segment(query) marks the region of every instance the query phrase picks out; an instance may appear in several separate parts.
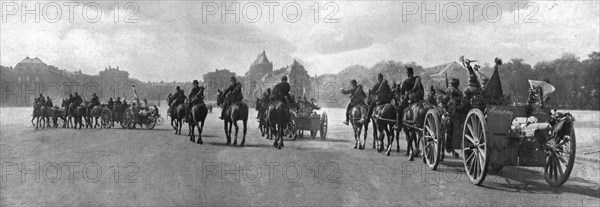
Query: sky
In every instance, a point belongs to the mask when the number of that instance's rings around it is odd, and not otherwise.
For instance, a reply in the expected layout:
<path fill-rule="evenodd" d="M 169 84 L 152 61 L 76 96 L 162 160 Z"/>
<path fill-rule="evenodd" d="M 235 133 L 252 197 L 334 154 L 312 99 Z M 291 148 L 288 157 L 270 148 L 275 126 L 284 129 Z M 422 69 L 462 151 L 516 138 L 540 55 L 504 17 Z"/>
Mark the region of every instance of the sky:
<path fill-rule="evenodd" d="M 349 66 L 359 64 L 369 67 L 382 60 L 413 62 L 428 67 L 455 61 L 461 56 L 491 63 L 496 56 L 504 59 L 521 58 L 529 64 L 556 59 L 564 53 L 572 53 L 584 59 L 593 51 L 600 51 L 600 1 L 467 1 L 335 1 L 325 2 L 308 0 L 280 2 L 246 1 L 132 1 L 132 3 L 102 0 L 97 2 L 24 2 L 2 1 L 0 28 L 0 65 L 13 66 L 26 57 L 38 57 L 48 64 L 67 70 L 79 70 L 88 74 L 96 74 L 110 65 L 128 71 L 131 77 L 146 81 L 188 81 L 200 78 L 207 72 L 225 68 L 243 76 L 259 53 L 265 50 L 275 69 L 289 65 L 295 59 L 302 63 L 311 75 L 336 73 Z"/>

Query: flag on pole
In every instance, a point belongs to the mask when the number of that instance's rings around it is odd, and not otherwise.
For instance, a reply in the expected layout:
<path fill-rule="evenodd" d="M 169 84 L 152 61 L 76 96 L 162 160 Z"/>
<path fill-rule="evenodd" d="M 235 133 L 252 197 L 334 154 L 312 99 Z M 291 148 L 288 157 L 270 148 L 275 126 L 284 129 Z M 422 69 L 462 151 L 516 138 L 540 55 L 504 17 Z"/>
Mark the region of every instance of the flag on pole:
<path fill-rule="evenodd" d="M 533 89 L 535 87 L 539 87 L 542 89 L 543 95 L 543 100 L 545 100 L 549 95 L 555 91 L 555 87 L 549 83 L 548 83 L 544 81 L 532 80 L 528 80 L 530 85 Z"/>

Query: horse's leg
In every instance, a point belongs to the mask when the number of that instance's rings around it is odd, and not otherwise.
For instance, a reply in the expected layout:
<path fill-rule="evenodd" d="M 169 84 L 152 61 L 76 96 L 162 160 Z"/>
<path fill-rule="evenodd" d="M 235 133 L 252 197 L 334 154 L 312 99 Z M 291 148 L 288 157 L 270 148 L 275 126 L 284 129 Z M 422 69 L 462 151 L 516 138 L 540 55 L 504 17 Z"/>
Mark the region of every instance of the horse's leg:
<path fill-rule="evenodd" d="M 286 125 L 282 123 L 282 124 L 279 125 L 279 144 L 278 149 L 281 149 L 284 145 L 283 139 L 285 130 L 286 129 Z"/>
<path fill-rule="evenodd" d="M 237 123 L 237 119 L 236 121 L 232 121 L 233 123 L 234 128 L 235 126 L 235 134 L 233 145 L 237 145 L 237 139 L 238 135 L 239 127 Z"/>
<path fill-rule="evenodd" d="M 358 144 L 359 142 L 357 136 L 357 127 L 354 122 L 355 121 L 350 122 L 352 123 L 353 133 L 355 140 L 355 144 L 353 148 L 353 149 L 357 149 L 358 148 Z"/>
<path fill-rule="evenodd" d="M 396 152 L 399 153 L 400 153 L 399 138 L 401 130 L 401 127 L 398 126 L 397 129 L 394 130 L 395 134 L 396 141 L 397 147 L 397 148 Z M 396 122 L 399 124 L 401 124 L 401 122 Z"/>
<path fill-rule="evenodd" d="M 393 125 L 389 123 L 386 123 L 385 130 L 388 140 L 388 147 L 386 153 L 387 156 L 389 156 L 393 145 L 394 137 L 394 132 Z"/>
<path fill-rule="evenodd" d="M 376 140 L 378 137 L 377 131 L 380 129 L 377 128 L 376 121 L 377 120 L 372 120 L 373 132 L 373 141 L 372 148 L 375 149 L 376 147 Z"/>
<path fill-rule="evenodd" d="M 230 144 L 230 140 L 228 132 L 228 121 L 224 121 L 224 130 L 226 137 L 226 141 L 227 139 L 226 145 L 229 145 Z"/>
<path fill-rule="evenodd" d="M 37 125 L 33 123 L 35 122 L 33 122 L 36 117 L 37 116 L 33 115 L 31 120 L 32 126 L 36 126 Z"/>
<path fill-rule="evenodd" d="M 199 121 L 201 122 L 196 122 L 196 126 L 198 127 L 199 137 L 197 143 L 202 145 L 203 144 L 202 137 L 202 133 L 205 121 Z"/>
<path fill-rule="evenodd" d="M 411 153 L 412 148 L 412 144 L 410 134 L 408 128 L 409 127 L 403 126 L 403 130 L 405 135 L 405 138 L 407 143 L 406 156 L 409 156 L 410 151 Z"/>
<path fill-rule="evenodd" d="M 362 144 L 359 147 L 359 149 L 365 149 L 366 141 L 368 133 L 368 123 L 366 123 L 362 126 L 364 126 L 364 133 L 363 138 L 364 136 Z"/>
<path fill-rule="evenodd" d="M 242 120 L 243 126 L 243 136 L 240 146 L 244 146 L 245 142 L 245 139 L 247 131 L 247 119 L 243 119 L 245 120 Z"/>

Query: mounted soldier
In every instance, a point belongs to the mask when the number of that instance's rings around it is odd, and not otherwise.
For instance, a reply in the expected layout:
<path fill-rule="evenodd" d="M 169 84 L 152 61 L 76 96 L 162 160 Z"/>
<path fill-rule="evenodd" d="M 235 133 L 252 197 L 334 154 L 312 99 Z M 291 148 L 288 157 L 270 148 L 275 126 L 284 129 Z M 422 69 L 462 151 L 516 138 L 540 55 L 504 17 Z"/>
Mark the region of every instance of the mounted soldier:
<path fill-rule="evenodd" d="M 38 94 L 40 95 L 34 100 L 34 105 L 43 106 L 45 106 L 45 100 L 42 94 Z"/>
<path fill-rule="evenodd" d="M 93 93 L 90 103 L 90 105 L 88 107 L 88 114 L 92 112 L 91 111 L 95 106 L 99 106 L 100 104 L 100 102 L 98 96 L 97 97 L 96 93 Z"/>
<path fill-rule="evenodd" d="M 390 103 L 392 99 L 392 94 L 391 89 L 388 83 L 384 78 L 382 74 L 380 72 L 377 77 L 377 81 L 378 81 L 373 87 L 370 92 L 374 94 L 372 95 L 376 95 L 376 99 L 374 105 L 373 103 L 369 103 L 369 113 L 368 111 L 369 118 L 372 114 L 373 110 L 376 106 L 383 105 L 383 104 Z"/>
<path fill-rule="evenodd" d="M 289 100 L 293 100 L 290 95 L 291 88 L 289 83 L 287 82 L 288 80 L 287 76 L 283 76 L 280 83 L 279 83 L 274 86 L 272 94 L 270 96 L 270 100 L 271 102 L 276 101 L 280 101 L 287 104 Z"/>
<path fill-rule="evenodd" d="M 424 88 L 421 82 L 421 78 L 418 76 L 414 76 L 414 72 L 412 67 L 407 67 L 406 70 L 408 78 L 401 84 L 400 92 L 403 98 L 402 99 L 400 108 L 404 108 L 410 104 L 418 102 L 424 100 Z"/>
<path fill-rule="evenodd" d="M 44 104 L 46 107 L 54 107 L 53 103 L 50 97 L 48 95 L 47 98 Z"/>
<path fill-rule="evenodd" d="M 180 89 L 179 85 L 178 87 L 177 85 L 175 94 L 173 95 L 169 101 L 168 105 L 171 106 L 175 106 L 179 104 L 184 103 L 184 102 L 186 98 L 184 91 L 185 90 Z"/>
<path fill-rule="evenodd" d="M 243 99 L 242 91 L 242 83 L 238 82 L 237 81 L 234 75 L 230 79 L 231 84 L 223 93 L 223 94 L 226 98 L 226 99 L 223 105 L 223 109 L 221 113 L 220 119 L 224 119 L 226 115 L 225 116 L 228 107 L 233 103 L 244 100 Z"/>
<path fill-rule="evenodd" d="M 345 121 L 343 123 L 348 126 L 349 114 L 350 110 L 355 106 L 360 105 L 365 105 L 364 99 L 366 98 L 366 95 L 363 89 L 362 85 L 357 84 L 357 81 L 353 79 L 353 80 L 350 81 L 351 85 L 351 88 L 347 90 L 345 89 L 341 89 L 341 93 L 344 94 L 350 94 L 350 102 L 347 104 L 346 113 L 345 112 L 346 117 Z"/>
<path fill-rule="evenodd" d="M 258 107 L 259 111 L 258 109 L 257 119 L 261 119 L 260 118 L 265 112 L 267 105 L 268 107 L 269 102 L 269 98 L 271 94 L 271 89 L 269 88 L 267 88 L 267 91 L 263 93 L 262 97 L 261 98 L 258 103 L 260 106 Z"/>
<path fill-rule="evenodd" d="M 115 102 L 116 107 L 117 106 L 122 105 L 121 98 L 119 97 L 118 96 Z"/>

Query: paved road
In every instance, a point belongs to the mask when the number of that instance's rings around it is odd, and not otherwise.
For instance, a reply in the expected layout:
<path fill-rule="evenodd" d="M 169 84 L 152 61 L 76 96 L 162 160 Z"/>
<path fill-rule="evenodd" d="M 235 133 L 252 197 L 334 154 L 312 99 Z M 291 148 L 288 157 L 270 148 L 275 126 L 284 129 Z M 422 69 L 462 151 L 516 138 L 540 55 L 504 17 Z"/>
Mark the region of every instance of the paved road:
<path fill-rule="evenodd" d="M 438 171 L 431 171 L 420 161 L 409 162 L 404 154 L 404 140 L 400 140 L 402 151 L 387 157 L 370 148 L 362 151 L 351 149 L 353 143 L 350 128 L 341 124 L 341 109 L 330 109 L 330 133 L 326 140 L 299 139 L 295 141 L 286 140 L 283 150 L 274 149 L 271 142 L 259 136 L 254 119 L 250 123 L 245 147 L 226 146 L 221 123 L 216 114 L 210 114 L 205 128 L 203 145 L 191 143 L 185 135 L 175 135 L 166 124 L 153 130 L 97 129 L 78 130 L 68 129 L 55 129 L 35 130 L 24 122 L 2 123 L 0 131 L 0 156 L 2 175 L 0 205 L 141 205 L 164 206 L 197 205 L 263 205 L 274 206 L 285 205 L 412 206 L 419 205 L 470 206 L 491 205 L 516 206 L 600 206 L 600 168 L 599 163 L 577 162 L 573 173 L 565 185 L 559 188 L 551 188 L 544 181 L 541 168 L 506 167 L 498 175 L 489 175 L 483 185 L 478 187 L 470 184 L 464 172 L 461 160 L 449 159 L 441 164 Z"/>

